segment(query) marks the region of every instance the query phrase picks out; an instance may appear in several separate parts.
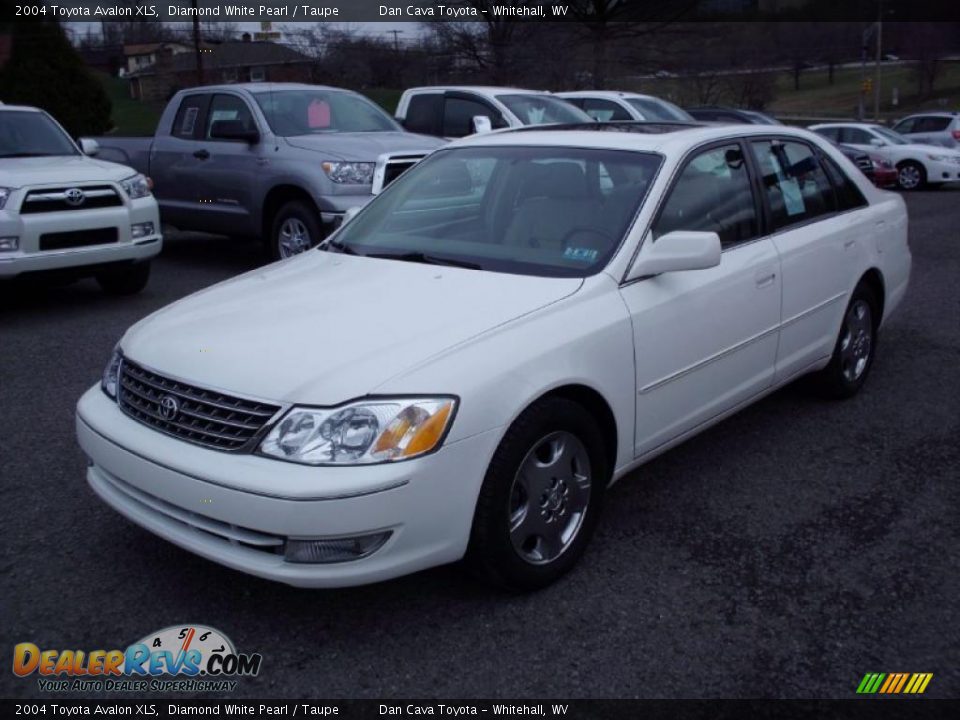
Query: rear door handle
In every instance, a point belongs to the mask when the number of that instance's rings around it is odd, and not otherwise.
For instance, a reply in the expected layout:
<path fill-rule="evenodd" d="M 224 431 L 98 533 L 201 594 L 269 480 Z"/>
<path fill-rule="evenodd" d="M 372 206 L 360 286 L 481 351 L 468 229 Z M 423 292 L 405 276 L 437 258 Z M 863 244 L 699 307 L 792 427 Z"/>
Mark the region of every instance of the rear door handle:
<path fill-rule="evenodd" d="M 210 155 L 209 151 L 205 149 L 201 149 L 194 152 L 193 155 L 196 159 L 205 160 L 209 159 Z"/>

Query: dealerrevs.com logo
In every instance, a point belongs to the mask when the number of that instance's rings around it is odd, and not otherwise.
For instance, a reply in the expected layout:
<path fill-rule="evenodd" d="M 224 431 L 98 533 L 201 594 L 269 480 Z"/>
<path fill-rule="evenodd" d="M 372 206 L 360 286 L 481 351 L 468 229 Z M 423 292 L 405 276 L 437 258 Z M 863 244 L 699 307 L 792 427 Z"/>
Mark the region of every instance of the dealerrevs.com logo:
<path fill-rule="evenodd" d="M 36 675 L 39 689 L 46 692 L 104 691 L 125 692 L 166 691 L 181 692 L 214 691 L 233 691 L 238 683 L 234 678 L 257 676 L 263 658 L 259 653 L 246 654 L 237 652 L 231 640 L 217 629 L 199 625 L 171 626 L 147 636 L 123 650 L 44 650 L 30 642 L 19 643 L 14 647 L 13 674 L 24 678 Z"/>

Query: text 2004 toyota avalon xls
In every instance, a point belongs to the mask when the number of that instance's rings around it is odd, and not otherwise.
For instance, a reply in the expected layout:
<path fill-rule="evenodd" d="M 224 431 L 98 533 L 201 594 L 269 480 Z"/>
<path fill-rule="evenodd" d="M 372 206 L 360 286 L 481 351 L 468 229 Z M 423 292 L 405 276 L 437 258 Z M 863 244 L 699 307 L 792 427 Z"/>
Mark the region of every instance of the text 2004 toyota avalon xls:
<path fill-rule="evenodd" d="M 765 127 L 607 126 L 593 126 L 489 134 L 449 145 L 405 174 L 318 249 L 209 288 L 152 314 L 123 335 L 98 384 L 78 402 L 77 431 L 89 463 L 88 481 L 103 501 L 155 534 L 228 567 L 294 585 L 335 586 L 372 582 L 464 558 L 491 580 L 522 589 L 544 586 L 575 565 L 598 522 L 605 488 L 639 464 L 800 375 L 815 372 L 827 393 L 840 397 L 856 394 L 870 370 L 878 331 L 905 294 L 910 268 L 905 207 L 900 197 L 874 188 L 839 152 L 805 130 Z"/>

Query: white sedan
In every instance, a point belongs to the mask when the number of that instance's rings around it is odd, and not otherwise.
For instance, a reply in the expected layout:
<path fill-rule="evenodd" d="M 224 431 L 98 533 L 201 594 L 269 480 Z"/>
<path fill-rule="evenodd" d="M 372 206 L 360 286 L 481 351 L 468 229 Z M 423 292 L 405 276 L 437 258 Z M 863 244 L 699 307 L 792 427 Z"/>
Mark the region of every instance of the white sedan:
<path fill-rule="evenodd" d="M 932 186 L 947 183 L 960 182 L 960 152 L 952 149 L 912 141 L 881 125 L 866 123 L 834 123 L 813 125 L 809 129 L 833 140 L 861 150 L 878 154 L 897 168 L 898 187 L 904 190 L 918 190 L 928 185 Z"/>
<path fill-rule="evenodd" d="M 533 589 L 554 581 L 577 562 L 599 521 L 605 489 L 637 466 L 798 377 L 813 373 L 826 393 L 838 398 L 854 396 L 869 375 L 879 330 L 905 296 L 911 264 L 903 199 L 877 189 L 836 149 L 813 133 L 793 128 L 590 125 L 475 136 L 440 149 L 399 178 L 315 251 L 265 267 L 187 297 L 139 322 L 122 337 L 99 382 L 78 401 L 76 428 L 89 462 L 87 481 L 104 501 L 131 520 L 175 544 L 237 570 L 298 586 L 329 587 L 373 582 L 464 558 L 485 577 L 514 588 Z M 107 550 L 136 563 L 135 546 Z"/>

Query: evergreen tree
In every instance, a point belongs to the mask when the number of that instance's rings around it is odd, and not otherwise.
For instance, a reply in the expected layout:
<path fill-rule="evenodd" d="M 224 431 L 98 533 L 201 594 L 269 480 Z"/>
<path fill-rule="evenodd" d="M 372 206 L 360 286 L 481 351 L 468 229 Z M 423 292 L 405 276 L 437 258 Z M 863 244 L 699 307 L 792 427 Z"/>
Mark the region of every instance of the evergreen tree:
<path fill-rule="evenodd" d="M 60 122 L 72 136 L 101 134 L 111 128 L 111 102 L 102 85 L 90 71 L 57 22 L 41 20 L 14 22 L 10 28 L 12 46 L 9 61 L 0 71 L 0 100 L 7 104 L 19 104 L 35 106 L 44 109 Z"/>

